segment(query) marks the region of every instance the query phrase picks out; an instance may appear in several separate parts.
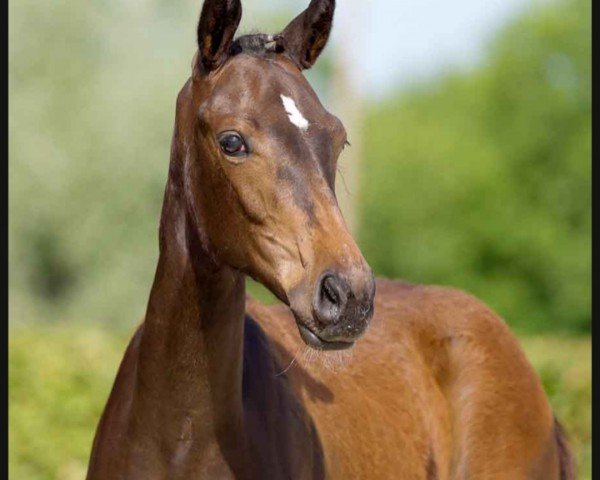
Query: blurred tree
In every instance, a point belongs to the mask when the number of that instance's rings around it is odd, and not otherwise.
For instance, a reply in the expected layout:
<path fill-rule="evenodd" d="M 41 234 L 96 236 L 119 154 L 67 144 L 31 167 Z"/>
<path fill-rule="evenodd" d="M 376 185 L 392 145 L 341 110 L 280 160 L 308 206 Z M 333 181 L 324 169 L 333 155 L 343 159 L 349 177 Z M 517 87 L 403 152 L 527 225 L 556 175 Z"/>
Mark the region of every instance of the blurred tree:
<path fill-rule="evenodd" d="M 378 273 L 413 281 L 448 284 L 471 291 L 495 308 L 511 325 L 522 331 L 565 330 L 585 333 L 591 329 L 590 287 L 591 171 L 591 3 L 587 0 L 569 0 L 541 4 L 521 16 L 505 29 L 489 47 L 484 65 L 472 72 L 451 74 L 378 106 L 369 116 L 365 150 L 369 167 L 364 171 L 361 241 L 365 254 Z"/>

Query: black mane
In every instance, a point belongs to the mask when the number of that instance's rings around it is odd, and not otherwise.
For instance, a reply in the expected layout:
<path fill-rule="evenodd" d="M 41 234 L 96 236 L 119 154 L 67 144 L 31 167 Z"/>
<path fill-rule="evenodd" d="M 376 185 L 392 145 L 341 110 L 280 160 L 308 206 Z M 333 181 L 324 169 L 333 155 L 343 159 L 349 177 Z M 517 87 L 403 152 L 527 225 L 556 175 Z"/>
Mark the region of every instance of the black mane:
<path fill-rule="evenodd" d="M 243 35 L 235 39 L 230 48 L 230 55 L 236 55 L 240 53 L 248 53 L 262 55 L 270 53 L 280 53 L 284 51 L 283 38 L 279 35 L 273 35 L 261 33 L 254 33 Z"/>

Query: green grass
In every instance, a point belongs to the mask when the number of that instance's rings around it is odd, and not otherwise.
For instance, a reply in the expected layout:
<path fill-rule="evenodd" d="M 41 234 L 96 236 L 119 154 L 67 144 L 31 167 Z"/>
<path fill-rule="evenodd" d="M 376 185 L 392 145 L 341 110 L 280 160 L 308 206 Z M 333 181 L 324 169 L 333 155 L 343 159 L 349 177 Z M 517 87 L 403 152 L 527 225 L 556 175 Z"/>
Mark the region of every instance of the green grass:
<path fill-rule="evenodd" d="M 66 324 L 52 327 L 40 325 L 11 329 L 9 339 L 9 444 L 9 469 L 11 478 L 32 480 L 51 479 L 67 480 L 84 478 L 95 427 L 108 395 L 119 363 L 128 340 L 126 336 L 95 328 Z M 578 460 L 581 479 L 591 479 L 591 343 L 589 338 L 565 338 L 548 336 L 521 339 L 528 356 L 540 374 L 556 414 L 568 431 L 571 443 Z"/>

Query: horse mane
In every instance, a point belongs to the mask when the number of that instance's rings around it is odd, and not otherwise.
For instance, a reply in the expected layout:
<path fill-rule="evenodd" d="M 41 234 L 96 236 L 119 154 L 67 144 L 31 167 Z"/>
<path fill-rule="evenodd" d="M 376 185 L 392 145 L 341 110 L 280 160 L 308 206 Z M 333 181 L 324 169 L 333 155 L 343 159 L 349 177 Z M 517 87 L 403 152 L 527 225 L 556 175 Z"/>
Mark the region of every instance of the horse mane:
<path fill-rule="evenodd" d="M 239 36 L 235 39 L 230 47 L 229 54 L 232 56 L 242 53 L 248 53 L 262 56 L 271 53 L 281 53 L 285 50 L 282 36 L 262 33 L 250 33 Z"/>

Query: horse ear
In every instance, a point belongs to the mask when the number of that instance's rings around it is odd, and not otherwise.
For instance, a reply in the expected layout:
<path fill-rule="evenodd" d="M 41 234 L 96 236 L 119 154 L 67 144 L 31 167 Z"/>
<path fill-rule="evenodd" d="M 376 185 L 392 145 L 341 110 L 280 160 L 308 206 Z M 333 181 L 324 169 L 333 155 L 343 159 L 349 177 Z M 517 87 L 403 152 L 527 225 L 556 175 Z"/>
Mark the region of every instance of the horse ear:
<path fill-rule="evenodd" d="M 198 60 L 197 65 L 204 69 L 204 71 L 212 71 L 222 65 L 227 58 L 228 52 L 241 19 L 242 9 L 240 0 L 205 0 L 202 9 L 197 29 L 198 53 Z"/>
<path fill-rule="evenodd" d="M 284 40 L 285 50 L 290 57 L 299 65 L 301 69 L 308 69 L 314 64 L 327 43 L 332 26 L 335 7 L 335 0 L 311 0 L 307 9 L 299 15 L 285 28 L 281 34 Z"/>

